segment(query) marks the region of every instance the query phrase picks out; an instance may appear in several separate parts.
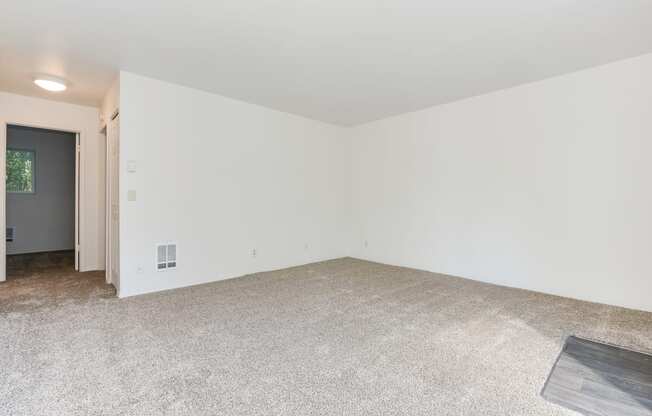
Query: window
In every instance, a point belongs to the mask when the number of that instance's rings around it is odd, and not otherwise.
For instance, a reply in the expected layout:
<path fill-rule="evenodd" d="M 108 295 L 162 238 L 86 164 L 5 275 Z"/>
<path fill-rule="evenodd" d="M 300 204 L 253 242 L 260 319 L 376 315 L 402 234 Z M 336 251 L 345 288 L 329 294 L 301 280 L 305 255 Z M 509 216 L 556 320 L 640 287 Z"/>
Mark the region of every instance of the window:
<path fill-rule="evenodd" d="M 12 193 L 34 193 L 34 178 L 35 152 L 28 150 L 7 149 L 6 158 L 6 169 L 7 173 L 6 186 L 6 191 Z"/>

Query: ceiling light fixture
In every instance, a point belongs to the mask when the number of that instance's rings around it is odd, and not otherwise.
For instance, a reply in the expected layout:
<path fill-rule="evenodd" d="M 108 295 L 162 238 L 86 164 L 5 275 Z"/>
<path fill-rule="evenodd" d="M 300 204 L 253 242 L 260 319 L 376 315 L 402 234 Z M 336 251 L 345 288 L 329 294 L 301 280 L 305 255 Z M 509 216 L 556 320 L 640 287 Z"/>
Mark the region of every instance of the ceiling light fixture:
<path fill-rule="evenodd" d="M 34 83 L 38 86 L 48 91 L 54 92 L 58 92 L 66 90 L 67 86 L 65 81 L 59 78 L 48 76 L 38 76 L 34 78 Z"/>

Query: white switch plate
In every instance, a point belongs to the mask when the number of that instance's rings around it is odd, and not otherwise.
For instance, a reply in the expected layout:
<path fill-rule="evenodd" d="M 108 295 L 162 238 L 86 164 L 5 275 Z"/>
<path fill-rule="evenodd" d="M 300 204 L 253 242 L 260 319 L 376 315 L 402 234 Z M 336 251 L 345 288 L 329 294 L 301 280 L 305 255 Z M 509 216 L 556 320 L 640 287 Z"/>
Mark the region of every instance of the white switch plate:
<path fill-rule="evenodd" d="M 128 190 L 127 195 L 127 200 L 130 201 L 136 201 L 137 197 L 136 190 Z"/>
<path fill-rule="evenodd" d="M 127 161 L 127 170 L 129 173 L 133 173 L 136 172 L 137 168 L 137 164 L 136 161 L 132 160 L 128 160 L 130 161 Z"/>

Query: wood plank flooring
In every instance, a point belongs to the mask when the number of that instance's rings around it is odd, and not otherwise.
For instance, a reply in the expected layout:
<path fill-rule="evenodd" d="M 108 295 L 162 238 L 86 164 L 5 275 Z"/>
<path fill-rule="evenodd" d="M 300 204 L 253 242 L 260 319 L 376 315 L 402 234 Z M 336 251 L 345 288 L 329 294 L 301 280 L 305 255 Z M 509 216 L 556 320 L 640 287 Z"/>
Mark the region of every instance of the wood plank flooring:
<path fill-rule="evenodd" d="M 652 355 L 646 354 L 571 336 L 567 340 L 542 392 L 542 396 L 550 401 L 589 416 L 652 416 Z"/>

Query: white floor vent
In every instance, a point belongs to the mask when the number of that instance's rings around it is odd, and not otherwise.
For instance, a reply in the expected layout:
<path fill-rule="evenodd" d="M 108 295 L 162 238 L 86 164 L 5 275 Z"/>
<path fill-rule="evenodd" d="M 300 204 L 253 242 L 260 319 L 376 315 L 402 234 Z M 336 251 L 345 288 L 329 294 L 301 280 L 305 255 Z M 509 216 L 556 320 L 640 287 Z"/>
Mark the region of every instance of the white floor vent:
<path fill-rule="evenodd" d="M 177 267 L 177 247 L 176 243 L 169 244 L 157 245 L 156 266 L 158 271 L 162 271 L 170 269 L 173 269 Z"/>

